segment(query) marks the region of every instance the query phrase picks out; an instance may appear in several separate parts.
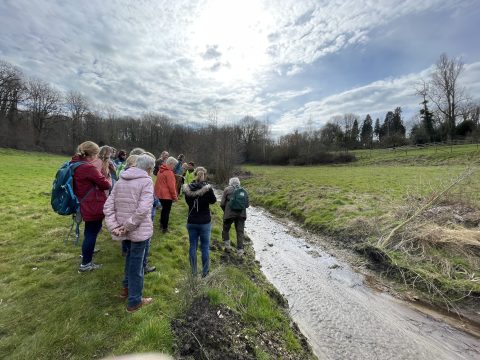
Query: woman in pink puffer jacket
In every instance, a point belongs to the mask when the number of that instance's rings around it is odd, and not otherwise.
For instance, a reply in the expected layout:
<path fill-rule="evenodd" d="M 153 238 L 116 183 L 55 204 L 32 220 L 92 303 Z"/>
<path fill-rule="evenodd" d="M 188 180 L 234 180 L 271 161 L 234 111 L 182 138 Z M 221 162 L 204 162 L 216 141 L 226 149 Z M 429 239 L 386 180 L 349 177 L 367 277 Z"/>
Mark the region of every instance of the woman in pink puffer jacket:
<path fill-rule="evenodd" d="M 120 179 L 115 185 L 104 207 L 105 220 L 114 240 L 123 240 L 127 249 L 125 264 L 125 274 L 121 296 L 128 299 L 127 312 L 133 312 L 152 302 L 152 298 L 142 298 L 144 276 L 143 261 L 146 244 L 153 234 L 153 225 L 151 217 L 151 212 L 153 201 L 153 183 L 151 177 L 155 161 L 151 156 L 145 154 L 138 157 L 135 167 L 130 168 L 121 173 Z"/>

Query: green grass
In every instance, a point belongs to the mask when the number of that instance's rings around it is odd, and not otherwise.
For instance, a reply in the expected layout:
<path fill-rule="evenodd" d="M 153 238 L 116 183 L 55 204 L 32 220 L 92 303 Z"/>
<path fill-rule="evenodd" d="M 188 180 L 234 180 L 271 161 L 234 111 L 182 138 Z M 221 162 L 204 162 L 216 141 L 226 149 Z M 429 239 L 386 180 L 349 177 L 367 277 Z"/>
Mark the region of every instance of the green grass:
<path fill-rule="evenodd" d="M 443 189 L 468 167 L 478 168 L 479 151 L 476 145 L 462 145 L 435 151 L 434 148 L 409 151 L 407 155 L 389 150 L 356 151 L 359 161 L 350 165 L 301 167 L 287 166 L 244 166 L 252 175 L 241 183 L 246 187 L 253 203 L 263 206 L 278 214 L 291 216 L 308 228 L 333 236 L 339 244 L 358 247 L 375 245 L 382 235 L 387 235 L 389 230 L 406 218 L 406 214 L 418 208 Z M 471 293 L 480 293 L 478 282 L 478 263 L 474 254 L 476 250 L 467 249 L 461 244 L 454 245 L 427 246 L 422 254 L 395 249 L 395 247 L 376 249 L 385 252 L 388 264 L 407 276 L 413 283 L 419 274 L 425 281 L 425 288 L 433 285 L 446 294 L 458 297 Z M 466 182 L 453 188 L 448 198 L 449 203 L 480 209 L 480 184 L 477 173 Z"/>
<path fill-rule="evenodd" d="M 253 190 L 249 193 L 253 202 L 276 211 L 282 211 L 293 216 L 311 228 L 337 234 L 350 229 L 352 221 L 360 218 L 369 219 L 381 218 L 403 203 L 409 194 L 425 194 L 448 181 L 463 171 L 463 165 L 445 167 L 431 166 L 414 167 L 409 166 L 336 166 L 298 167 L 264 167 L 248 166 L 244 168 L 253 173 L 253 177 L 245 180 L 244 184 Z"/>
<path fill-rule="evenodd" d="M 189 274 L 187 232 L 185 226 L 187 210 L 183 200 L 173 205 L 170 223 L 171 232 L 165 236 L 156 231 L 152 240 L 150 263 L 157 266 L 157 271 L 146 276 L 144 294 L 155 298 L 154 304 L 134 314 L 125 313 L 126 302 L 115 295 L 120 291 L 124 262 L 119 244 L 111 239 L 104 228 L 96 242 L 101 251 L 95 255 L 95 261 L 104 265 L 100 271 L 78 274 L 80 248 L 64 241 L 71 219 L 54 214 L 50 207 L 50 190 L 55 171 L 66 158 L 52 155 L 0 149 L 0 161 L 2 169 L 0 173 L 0 248 L 0 358 L 17 359 L 89 359 L 135 352 L 173 352 L 175 339 L 170 324 L 172 318 L 182 316 L 190 300 L 184 290 Z M 257 286 L 244 272 L 228 265 L 220 276 L 222 280 L 211 289 L 207 286 L 203 290 L 213 302 L 230 304 L 239 312 L 251 331 L 274 329 L 292 350 L 300 348 L 299 340 L 293 335 L 286 312 L 267 296 L 268 285 Z M 214 223 L 211 239 L 221 239 L 221 210 L 214 205 Z M 240 289 L 247 291 L 251 295 L 234 307 Z M 219 254 L 212 253 L 212 269 L 221 268 Z M 263 350 L 259 348 L 259 358 L 267 358 Z"/>
<path fill-rule="evenodd" d="M 478 164 L 480 151 L 480 146 L 475 144 L 473 145 L 431 146 L 424 148 L 408 148 L 404 150 L 396 149 L 356 150 L 351 152 L 358 158 L 357 165 L 370 165 L 393 164 L 397 165 L 401 164 L 416 165 L 447 165 L 470 164 L 472 161 Z"/>

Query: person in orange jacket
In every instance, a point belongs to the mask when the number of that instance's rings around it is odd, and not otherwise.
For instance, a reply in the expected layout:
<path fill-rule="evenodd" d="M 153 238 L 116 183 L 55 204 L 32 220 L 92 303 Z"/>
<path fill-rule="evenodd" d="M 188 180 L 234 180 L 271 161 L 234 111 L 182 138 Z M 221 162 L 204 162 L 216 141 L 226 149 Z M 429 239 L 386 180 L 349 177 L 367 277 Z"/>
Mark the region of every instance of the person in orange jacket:
<path fill-rule="evenodd" d="M 155 196 L 160 200 L 162 207 L 160 219 L 160 227 L 162 232 L 164 233 L 168 232 L 169 215 L 173 201 L 177 201 L 176 179 L 173 170 L 179 161 L 173 157 L 169 157 L 161 166 L 158 172 L 154 190 L 155 192 Z"/>

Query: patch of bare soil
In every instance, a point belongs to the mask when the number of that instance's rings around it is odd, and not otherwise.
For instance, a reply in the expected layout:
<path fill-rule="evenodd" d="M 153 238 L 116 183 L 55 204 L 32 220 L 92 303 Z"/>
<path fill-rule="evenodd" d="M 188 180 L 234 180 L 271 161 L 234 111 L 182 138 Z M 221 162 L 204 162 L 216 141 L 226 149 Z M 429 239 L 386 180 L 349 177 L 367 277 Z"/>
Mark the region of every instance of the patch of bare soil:
<path fill-rule="evenodd" d="M 172 323 L 173 330 L 177 338 L 175 351 L 177 359 L 242 360 L 256 359 L 255 352 L 259 347 L 273 358 L 278 359 L 296 359 L 297 357 L 283 348 L 278 338 L 278 334 L 257 331 L 253 336 L 250 331 L 248 335 L 246 331 L 249 327 L 243 323 L 239 315 L 225 305 L 211 305 L 206 297 L 200 297 L 195 300 L 183 319 L 175 319 Z M 302 335 L 304 347 L 308 350 L 308 343 Z M 300 335 L 299 327 L 294 326 L 295 331 Z"/>

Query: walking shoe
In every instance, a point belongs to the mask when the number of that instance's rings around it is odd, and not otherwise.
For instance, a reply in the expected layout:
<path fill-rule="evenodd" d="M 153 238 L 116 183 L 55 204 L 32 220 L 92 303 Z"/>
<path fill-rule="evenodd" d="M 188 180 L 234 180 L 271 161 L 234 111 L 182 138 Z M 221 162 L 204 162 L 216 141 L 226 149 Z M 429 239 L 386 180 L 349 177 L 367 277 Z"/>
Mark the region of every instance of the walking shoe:
<path fill-rule="evenodd" d="M 102 265 L 100 264 L 95 264 L 92 262 L 85 264 L 81 264 L 78 270 L 79 273 L 84 272 L 92 271 L 98 269 L 102 267 Z"/>
<path fill-rule="evenodd" d="M 153 298 L 142 298 L 141 302 L 140 303 L 136 305 L 131 307 L 127 307 L 126 310 L 128 313 L 132 313 L 138 310 L 143 306 L 151 304 L 153 302 Z"/>
<path fill-rule="evenodd" d="M 244 255 L 244 249 L 238 249 L 237 251 L 237 255 L 241 257 Z"/>
<path fill-rule="evenodd" d="M 145 274 L 150 273 L 156 271 L 156 267 L 154 266 L 147 265 L 144 269 L 144 272 Z"/>
<path fill-rule="evenodd" d="M 119 295 L 120 297 L 125 299 L 126 298 L 128 297 L 128 288 L 122 288 L 122 289 Z"/>
<path fill-rule="evenodd" d="M 224 250 L 226 251 L 230 251 L 230 241 L 224 241 Z"/>
<path fill-rule="evenodd" d="M 167 229 L 163 229 L 162 227 L 161 232 L 163 233 L 167 233 L 170 231 Z"/>

